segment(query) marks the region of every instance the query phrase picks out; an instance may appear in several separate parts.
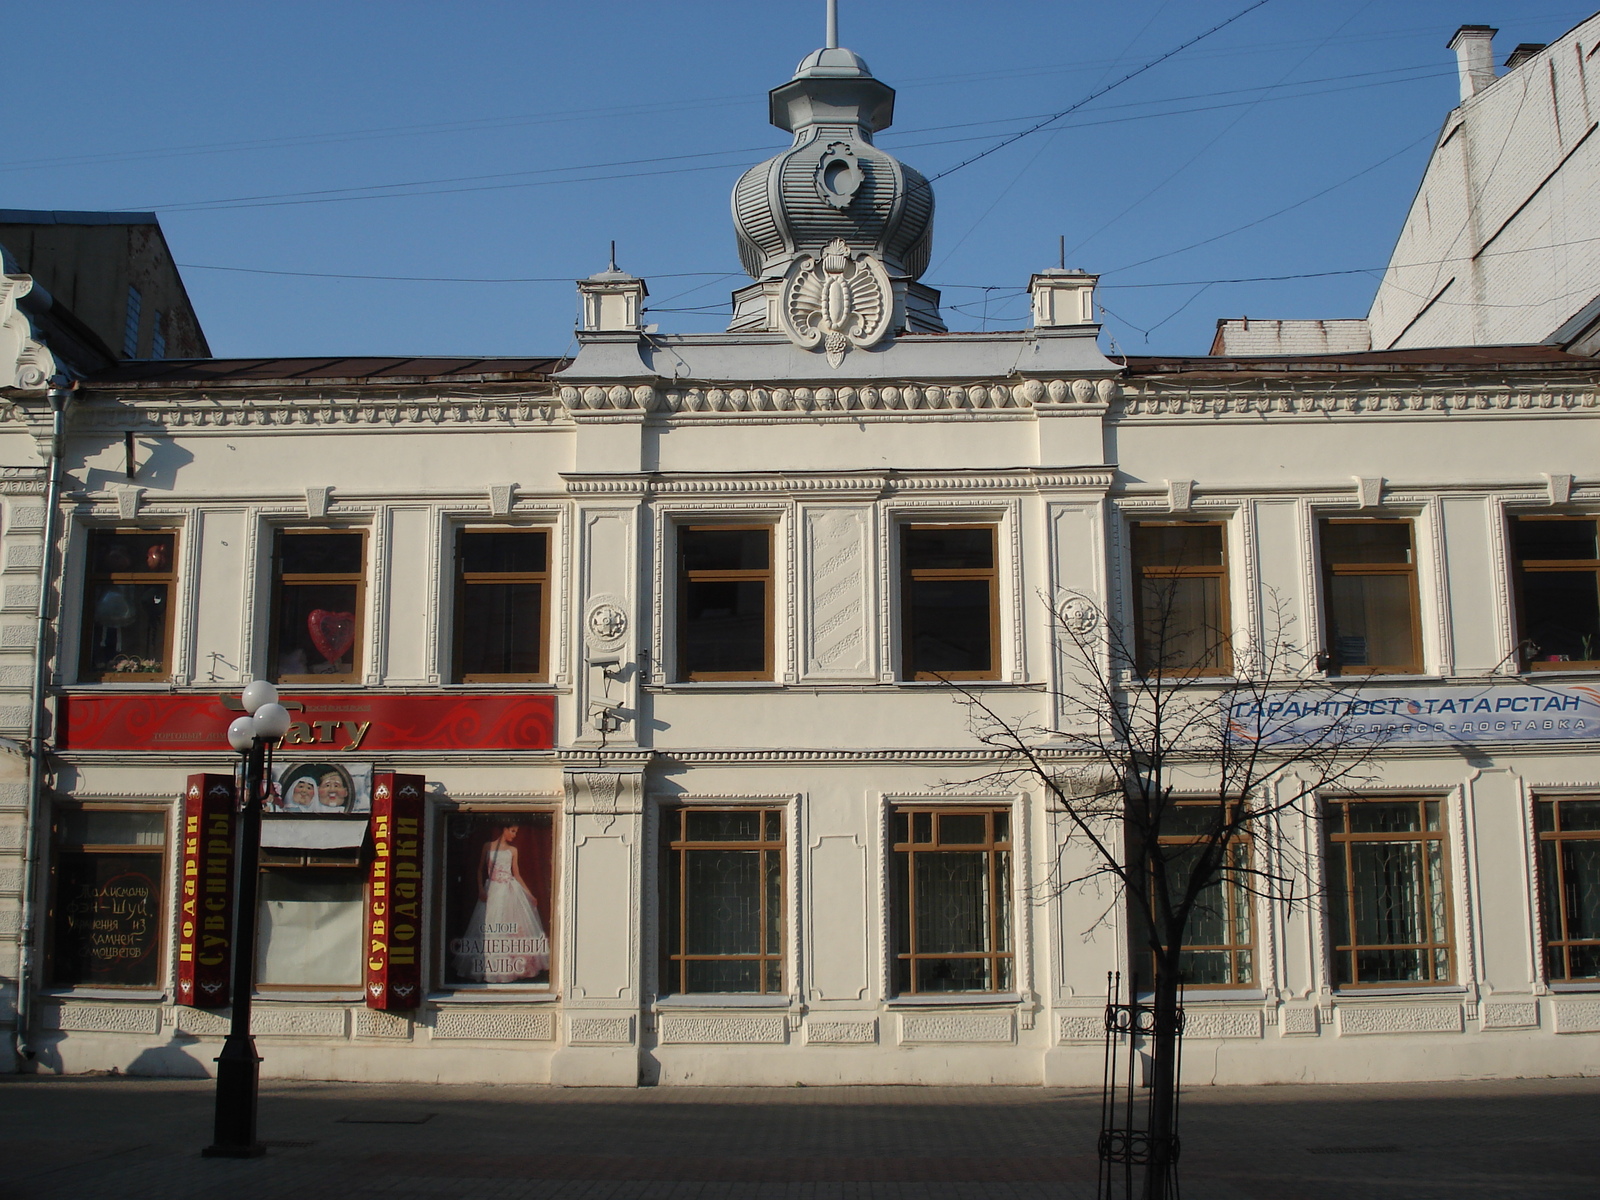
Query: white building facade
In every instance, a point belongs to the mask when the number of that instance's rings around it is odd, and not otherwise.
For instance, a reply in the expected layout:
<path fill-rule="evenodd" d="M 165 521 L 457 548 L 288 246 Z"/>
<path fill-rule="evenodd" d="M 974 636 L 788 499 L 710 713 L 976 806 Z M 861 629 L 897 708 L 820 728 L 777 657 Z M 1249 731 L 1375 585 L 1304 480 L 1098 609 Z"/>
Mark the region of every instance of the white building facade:
<path fill-rule="evenodd" d="M 213 360 L 122 367 L 55 394 L 19 374 L 0 433 L 6 580 L 0 675 L 25 735 L 32 630 L 25 604 L 43 571 L 54 595 L 41 760 L 15 754 L 0 827 L 6 1006 L 35 1070 L 207 1074 L 225 1031 L 227 801 L 229 700 L 251 678 L 276 679 L 295 711 L 264 836 L 255 1032 L 269 1077 L 586 1084 L 1092 1083 L 1099 1078 L 1106 973 L 1139 965 L 1120 905 L 1091 889 L 1054 887 L 1081 855 L 1043 795 L 984 782 L 994 768 L 944 675 L 1010 718 L 1050 728 L 1065 675 L 1052 599 L 1078 592 L 1128 622 L 1162 561 L 1143 547 L 1169 530 L 1202 548 L 1196 585 L 1232 630 L 1260 633 L 1267 594 L 1280 596 L 1338 687 L 1454 715 L 1454 733 L 1386 749 L 1372 777 L 1290 828 L 1322 890 L 1309 904 L 1241 900 L 1189 994 L 1189 1082 L 1405 1079 L 1586 1073 L 1600 1069 L 1600 549 L 1600 382 L 1593 361 L 1544 347 L 1112 362 L 1097 349 L 1090 275 L 1049 271 L 1033 278 L 1033 325 L 1013 333 L 947 334 L 924 284 L 933 200 L 925 180 L 870 145 L 894 98 L 849 51 L 827 48 L 773 94 L 774 119 L 797 144 L 739 182 L 734 209 L 749 284 L 724 335 L 661 336 L 641 328 L 644 283 L 613 269 L 582 283 L 587 323 L 574 360 Z M 61 488 L 50 491 L 51 395 L 63 409 Z"/>

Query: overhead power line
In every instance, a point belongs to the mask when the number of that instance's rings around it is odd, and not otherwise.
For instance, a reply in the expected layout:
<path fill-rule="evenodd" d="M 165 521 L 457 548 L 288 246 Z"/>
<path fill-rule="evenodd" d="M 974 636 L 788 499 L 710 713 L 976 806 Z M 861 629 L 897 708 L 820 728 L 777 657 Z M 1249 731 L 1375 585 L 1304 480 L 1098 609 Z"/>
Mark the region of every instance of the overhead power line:
<path fill-rule="evenodd" d="M 1273 275 L 1098 285 L 1098 290 L 1129 290 L 1285 281 L 1383 272 L 1469 261 L 1473 256 L 1461 255 L 1415 262 Z M 428 277 L 293 271 L 208 264 L 178 263 L 183 270 L 206 270 L 310 278 L 408 282 L 505 284 L 512 283 L 574 283 L 581 273 L 544 277 Z M 1476 257 L 1483 259 L 1547 251 L 1600 242 L 1600 236 L 1555 243 L 1488 252 Z M 940 282 L 932 285 L 944 290 L 974 290 L 1023 294 L 1027 289 L 1017 284 L 977 284 Z M 693 272 L 659 273 L 644 272 L 641 277 L 648 280 L 672 278 L 729 278 L 741 272 Z"/>
<path fill-rule="evenodd" d="M 214 200 L 128 205 L 132 211 L 185 212 L 331 203 L 559 185 L 725 169 L 740 164 L 722 162 L 593 176 L 572 175 L 577 172 L 763 153 L 772 148 L 762 146 L 479 175 L 400 181 L 395 183 L 219 198 Z M 1330 94 L 1455 76 L 1455 70 L 1415 73 L 1422 68 L 1412 67 L 1364 74 L 1369 76 L 1403 74 L 1400 78 L 1374 79 L 1338 86 L 1228 102 L 1074 122 L 1061 129 L 1079 129 L 1244 107 L 1272 101 L 1297 100 Z M 1334 82 L 1337 77 L 1290 84 L 1234 89 L 1118 105 L 1109 108 L 1132 108 L 1244 93 L 1304 88 L 1314 83 Z M 899 138 L 1034 119 L 1031 115 L 919 128 L 898 133 Z M 979 135 L 893 143 L 898 151 L 981 140 L 995 135 Z M 478 187 L 446 187 L 453 184 L 483 184 Z M 529 176 L 567 176 L 533 179 Z"/>
<path fill-rule="evenodd" d="M 1073 104 L 1028 128 L 1005 139 L 990 148 L 931 177 L 930 182 L 943 178 L 1043 129 L 1087 104 L 1135 78 L 1190 47 L 1220 31 L 1272 0 L 1255 0 L 1255 2 L 1218 24 L 1127 73 L 1111 83 L 1097 89 Z"/>

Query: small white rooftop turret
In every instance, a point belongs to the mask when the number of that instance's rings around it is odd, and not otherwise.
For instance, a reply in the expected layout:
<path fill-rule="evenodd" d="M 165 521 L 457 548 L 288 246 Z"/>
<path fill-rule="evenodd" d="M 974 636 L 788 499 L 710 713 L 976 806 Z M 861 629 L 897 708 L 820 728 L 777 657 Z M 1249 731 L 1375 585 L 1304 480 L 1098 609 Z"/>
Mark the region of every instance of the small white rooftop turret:
<path fill-rule="evenodd" d="M 1028 289 L 1032 296 L 1032 315 L 1035 329 L 1094 324 L 1093 293 L 1099 275 L 1090 274 L 1081 269 L 1052 268 L 1031 276 Z"/>
<path fill-rule="evenodd" d="M 616 265 L 614 247 L 608 269 L 576 282 L 583 301 L 583 330 L 587 332 L 638 332 L 642 327 L 643 299 L 649 294 L 645 281 L 620 270 Z"/>

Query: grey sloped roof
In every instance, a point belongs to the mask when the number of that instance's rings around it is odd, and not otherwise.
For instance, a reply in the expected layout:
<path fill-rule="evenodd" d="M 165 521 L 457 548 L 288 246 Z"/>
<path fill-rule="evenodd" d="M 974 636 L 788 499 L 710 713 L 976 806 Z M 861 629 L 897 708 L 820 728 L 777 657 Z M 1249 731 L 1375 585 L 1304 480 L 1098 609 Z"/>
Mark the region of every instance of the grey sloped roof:
<path fill-rule="evenodd" d="M 277 383 L 284 384 L 478 382 L 544 381 L 567 360 L 554 357 L 286 357 L 226 359 L 168 360 L 124 362 L 91 376 L 86 383 L 92 388 L 168 388 L 188 386 L 244 386 Z"/>

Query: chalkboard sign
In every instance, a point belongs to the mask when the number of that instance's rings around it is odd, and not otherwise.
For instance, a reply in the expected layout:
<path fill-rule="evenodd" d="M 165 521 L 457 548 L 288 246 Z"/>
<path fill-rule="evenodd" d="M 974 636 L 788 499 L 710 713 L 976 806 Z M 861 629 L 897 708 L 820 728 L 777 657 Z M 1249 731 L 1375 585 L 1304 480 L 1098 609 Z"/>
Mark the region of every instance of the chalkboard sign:
<path fill-rule="evenodd" d="M 57 985 L 153 986 L 158 982 L 161 936 L 161 886 L 159 877 L 162 855 L 145 852 L 63 852 L 58 855 L 53 920 L 52 974 Z"/>

